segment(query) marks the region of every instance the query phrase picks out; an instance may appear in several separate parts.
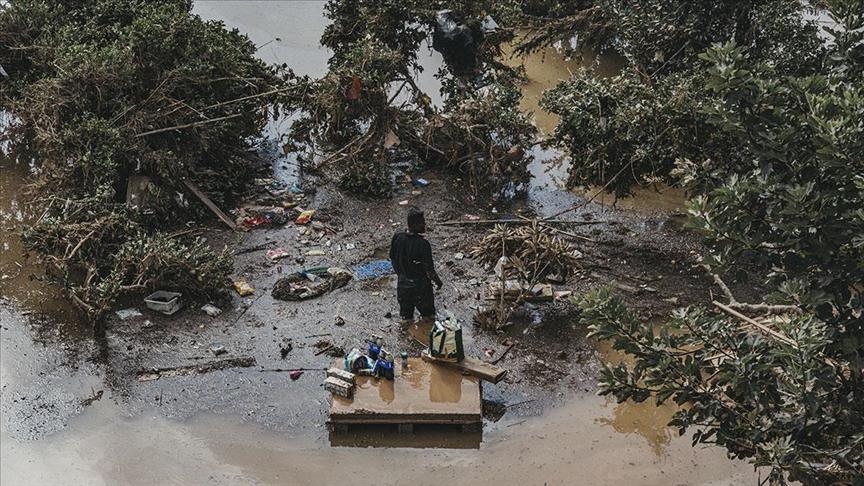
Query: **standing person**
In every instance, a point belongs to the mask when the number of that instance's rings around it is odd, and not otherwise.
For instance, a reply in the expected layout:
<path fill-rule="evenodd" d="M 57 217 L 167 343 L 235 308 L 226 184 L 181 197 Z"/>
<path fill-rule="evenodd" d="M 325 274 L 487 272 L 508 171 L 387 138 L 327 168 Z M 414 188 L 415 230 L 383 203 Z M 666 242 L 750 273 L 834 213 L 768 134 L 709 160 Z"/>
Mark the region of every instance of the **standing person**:
<path fill-rule="evenodd" d="M 397 291 L 397 298 L 400 309 L 400 317 L 404 320 L 409 321 L 413 320 L 415 307 L 419 312 L 421 317 L 434 319 L 436 314 L 432 282 L 439 291 L 443 284 L 441 280 L 435 271 L 430 244 L 422 235 L 426 231 L 424 213 L 416 207 L 409 208 L 407 219 L 408 231 L 398 232 L 392 237 L 389 256 L 398 278 Z"/>

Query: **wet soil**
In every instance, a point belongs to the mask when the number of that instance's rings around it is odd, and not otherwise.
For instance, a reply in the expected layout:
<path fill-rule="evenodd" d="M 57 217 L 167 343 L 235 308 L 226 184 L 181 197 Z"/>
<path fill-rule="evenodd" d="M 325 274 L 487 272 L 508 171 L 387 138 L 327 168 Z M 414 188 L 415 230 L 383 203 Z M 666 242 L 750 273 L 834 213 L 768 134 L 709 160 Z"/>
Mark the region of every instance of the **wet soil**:
<path fill-rule="evenodd" d="M 460 181 L 422 170 L 409 172 L 433 182 L 421 190 L 404 182 L 391 200 L 372 200 L 348 195 L 321 184 L 312 196 L 313 181 L 296 179 L 285 159 L 273 157 L 277 178 L 298 183 L 309 192 L 308 205 L 340 230 L 313 241 L 294 224 L 236 234 L 214 226 L 205 235 L 214 247 L 244 252 L 236 256 L 235 273 L 256 288 L 252 296 L 242 298 L 232 293 L 217 318 L 209 317 L 193 302 L 173 317 L 147 311 L 139 301 L 125 302 L 143 315 L 122 319 L 112 314 L 103 336 L 95 337 L 63 302 L 57 289 L 40 280 L 44 270 L 27 259 L 14 233 L 29 217 L 19 190 L 29 167 L 0 160 L 0 209 L 3 251 L 0 255 L 0 413 L 2 417 L 2 484 L 238 484 L 330 484 L 347 478 L 389 484 L 454 482 L 464 484 L 736 484 L 752 479 L 749 466 L 728 461 L 719 449 L 691 449 L 687 440 L 665 426 L 673 410 L 648 404 L 613 404 L 593 395 L 600 364 L 621 358 L 588 340 L 573 305 L 565 301 L 525 307 L 509 327 L 498 333 L 477 329 L 469 323 L 491 274 L 469 259 L 456 259 L 482 237 L 484 227 L 435 225 L 471 213 L 490 219 L 520 212 L 545 216 L 584 202 L 584 196 L 563 190 L 554 178 L 538 180 L 527 201 L 479 205 L 465 198 Z M 514 346 L 498 365 L 510 370 L 503 383 L 482 386 L 487 418 L 481 436 L 467 437 L 434 428 L 408 437 L 377 431 L 333 439 L 324 427 L 330 402 L 322 387 L 323 371 L 308 371 L 295 381 L 285 372 L 261 372 L 265 369 L 325 368 L 333 360 L 314 346 L 323 339 L 347 350 L 375 335 L 383 336 L 387 348 L 417 356 L 421 348 L 399 326 L 393 277 L 356 281 L 312 301 L 282 302 L 269 295 L 277 279 L 299 269 L 328 265 L 349 268 L 383 255 L 394 232 L 401 229 L 407 211 L 403 199 L 426 210 L 435 261 L 446 286 L 435 298 L 439 311 L 449 311 L 465 321 L 464 339 L 467 354 L 495 360 L 511 342 Z M 655 320 L 676 306 L 709 300 L 711 283 L 693 267 L 693 256 L 701 249 L 698 237 L 680 229 L 680 218 L 664 209 L 628 210 L 590 202 L 566 217 L 600 224 L 567 228 L 594 241 L 575 241 L 585 255 L 582 268 L 560 289 L 579 293 L 599 285 L 614 284 L 645 320 Z M 325 24 L 319 2 L 219 2 L 197 2 L 196 11 L 248 33 L 267 62 L 289 62 L 299 74 L 320 74 L 326 66 L 326 54 L 316 42 Z M 254 358 L 255 366 L 226 368 L 143 381 L 138 376 L 152 369 L 200 366 L 217 359 L 241 359 Z M 275 263 L 266 258 L 266 248 L 284 247 L 291 256 Z M 542 153 L 532 170 L 544 174 L 554 154 Z M 269 126 L 271 136 L 285 131 L 279 123 Z M 210 350 L 218 345 L 228 351 L 217 358 Z M 312 250 L 321 250 L 324 256 L 305 256 Z"/>

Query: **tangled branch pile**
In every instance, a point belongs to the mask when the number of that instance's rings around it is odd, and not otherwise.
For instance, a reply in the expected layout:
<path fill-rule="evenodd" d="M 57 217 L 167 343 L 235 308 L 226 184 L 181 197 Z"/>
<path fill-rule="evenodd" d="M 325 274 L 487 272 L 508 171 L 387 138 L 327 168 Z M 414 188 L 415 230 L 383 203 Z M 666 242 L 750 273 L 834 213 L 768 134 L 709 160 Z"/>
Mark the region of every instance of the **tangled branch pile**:
<path fill-rule="evenodd" d="M 25 245 L 47 257 L 78 304 L 94 319 L 103 315 L 113 301 L 124 292 L 164 287 L 181 289 L 185 293 L 211 295 L 223 289 L 231 264 L 226 254 L 216 254 L 201 242 L 159 232 L 178 222 L 203 213 L 203 206 L 193 203 L 183 181 L 195 183 L 222 205 L 248 183 L 250 163 L 244 154 L 263 125 L 276 94 L 288 89 L 277 72 L 254 57 L 255 47 L 244 35 L 191 14 L 191 0 L 101 0 L 81 3 L 56 0 L 20 0 L 0 6 L 0 61 L 9 75 L 0 91 L 0 109 L 12 114 L 17 121 L 8 134 L 16 151 L 33 154 L 39 165 L 32 194 L 42 216 L 24 231 Z M 145 201 L 133 207 L 125 203 L 132 177 L 144 178 Z"/>
<path fill-rule="evenodd" d="M 579 266 L 580 251 L 571 244 L 554 235 L 554 230 L 535 221 L 529 225 L 511 226 L 497 225 L 472 249 L 470 256 L 482 264 L 489 266 L 495 265 L 502 256 L 507 258 L 511 270 L 515 272 L 514 277 L 522 281 L 533 284 L 550 275 L 556 275 L 563 279 L 567 278 L 573 270 Z"/>
<path fill-rule="evenodd" d="M 519 73 L 497 61 L 501 44 L 512 38 L 512 32 L 498 28 L 483 28 L 482 22 L 495 3 L 487 1 L 413 0 L 331 0 L 324 9 L 331 21 L 321 43 L 333 51 L 328 72 L 317 81 L 306 77 L 294 79 L 295 92 L 300 94 L 290 102 L 302 109 L 302 116 L 292 129 L 293 150 L 319 149 L 326 155 L 321 158 L 306 156 L 308 167 L 325 171 L 336 176 L 344 188 L 377 196 L 389 194 L 392 183 L 391 162 L 398 160 L 423 161 L 430 165 L 452 170 L 466 177 L 472 193 L 513 194 L 524 190 L 528 180 L 529 147 L 535 134 L 534 128 L 519 110 Z M 417 54 L 427 40 L 442 35 L 435 27 L 443 22 L 440 11 L 453 8 L 446 16 L 470 44 L 462 49 L 469 59 L 452 58 L 444 49 L 446 63 L 437 74 L 442 83 L 442 106 L 434 106 L 429 96 L 414 81 L 421 69 Z"/>

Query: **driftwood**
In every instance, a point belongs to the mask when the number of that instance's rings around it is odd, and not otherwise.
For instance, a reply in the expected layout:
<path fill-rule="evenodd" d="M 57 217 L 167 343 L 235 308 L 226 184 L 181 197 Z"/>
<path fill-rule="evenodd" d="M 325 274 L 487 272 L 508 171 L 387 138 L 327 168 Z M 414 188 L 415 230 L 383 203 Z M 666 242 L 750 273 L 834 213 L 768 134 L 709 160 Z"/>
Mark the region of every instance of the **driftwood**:
<path fill-rule="evenodd" d="M 156 368 L 138 371 L 138 381 L 151 381 L 166 377 L 185 376 L 190 375 L 207 373 L 213 371 L 229 368 L 242 367 L 250 367 L 255 366 L 256 362 L 255 357 L 245 357 L 231 358 L 211 361 L 203 364 L 174 367 Z"/>

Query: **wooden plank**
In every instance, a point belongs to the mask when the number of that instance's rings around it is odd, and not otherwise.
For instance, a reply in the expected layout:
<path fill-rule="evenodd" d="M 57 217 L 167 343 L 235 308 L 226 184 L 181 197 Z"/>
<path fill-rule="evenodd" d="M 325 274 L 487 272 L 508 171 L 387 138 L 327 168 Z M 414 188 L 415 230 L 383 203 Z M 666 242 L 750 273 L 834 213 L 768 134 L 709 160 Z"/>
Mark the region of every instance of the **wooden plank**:
<path fill-rule="evenodd" d="M 457 370 L 432 364 L 416 358 L 410 358 L 407 369 L 397 364 L 395 380 L 378 379 L 361 375 L 355 376 L 357 382 L 352 399 L 333 395 L 330 408 L 330 423 L 371 424 L 470 424 L 482 421 L 482 405 L 478 378 L 464 375 Z"/>
<path fill-rule="evenodd" d="M 467 357 L 459 362 L 446 361 L 437 359 L 430 356 L 425 352 L 420 355 L 426 361 L 459 370 L 486 381 L 497 383 L 503 379 L 508 370 L 487 363 L 475 358 Z"/>
<path fill-rule="evenodd" d="M 196 184 L 188 180 L 183 180 L 184 183 L 193 193 L 197 197 L 224 223 L 230 228 L 235 231 L 238 229 L 233 220 L 232 220 L 220 209 L 213 202 L 209 197 L 204 194 Z"/>

